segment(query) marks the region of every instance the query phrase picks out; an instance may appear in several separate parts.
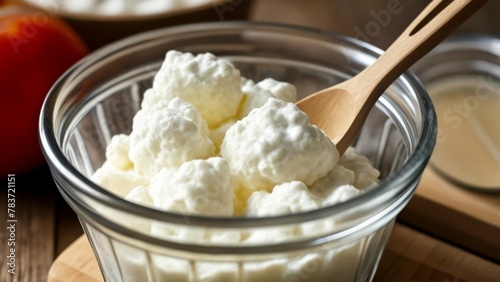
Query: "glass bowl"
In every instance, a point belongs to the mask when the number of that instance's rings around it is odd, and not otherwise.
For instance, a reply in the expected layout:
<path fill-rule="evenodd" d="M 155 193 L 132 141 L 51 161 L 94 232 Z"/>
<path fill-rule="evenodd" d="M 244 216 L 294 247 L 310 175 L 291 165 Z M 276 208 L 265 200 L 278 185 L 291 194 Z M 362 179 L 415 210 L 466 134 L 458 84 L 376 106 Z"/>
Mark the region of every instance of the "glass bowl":
<path fill-rule="evenodd" d="M 41 145 L 60 193 L 78 215 L 86 235 L 90 241 L 106 281 L 368 281 L 373 278 L 396 216 L 412 197 L 433 149 L 436 138 L 436 121 L 434 109 L 424 88 L 409 71 L 399 77 L 379 100 L 371 112 L 353 146 L 372 161 L 382 174 L 380 183 L 359 196 L 336 205 L 302 213 L 262 218 L 217 218 L 169 213 L 128 202 L 93 183 L 88 177 L 104 163 L 106 147 L 112 136 L 119 133 L 130 134 L 133 115 L 138 111 L 144 90 L 149 88 L 167 50 L 174 49 L 191 53 L 209 52 L 232 61 L 245 77 L 257 80 L 269 77 L 292 83 L 296 86 L 299 98 L 347 79 L 371 64 L 383 51 L 355 39 L 314 29 L 275 24 L 243 22 L 226 22 L 185 25 L 148 32 L 119 41 L 94 52 L 65 73 L 52 88 L 43 106 L 40 119 L 40 135 Z M 208 231 L 226 236 L 258 231 L 270 240 L 252 245 L 235 244 L 223 239 L 218 243 L 206 243 L 190 239 L 189 234 Z M 165 228 L 176 228 L 186 233 L 187 237 L 174 240 L 150 235 L 149 230 L 152 223 Z M 298 226 L 322 226 L 303 236 L 282 240 L 273 234 Z"/>

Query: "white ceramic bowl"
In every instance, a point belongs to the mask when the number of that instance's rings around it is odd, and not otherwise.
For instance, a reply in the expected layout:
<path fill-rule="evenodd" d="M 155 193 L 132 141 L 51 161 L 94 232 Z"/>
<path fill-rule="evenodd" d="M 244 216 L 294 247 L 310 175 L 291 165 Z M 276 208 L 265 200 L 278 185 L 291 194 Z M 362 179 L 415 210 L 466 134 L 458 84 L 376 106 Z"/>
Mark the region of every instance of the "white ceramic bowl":
<path fill-rule="evenodd" d="M 180 6 L 172 9 L 164 10 L 159 10 L 154 13 L 147 13 L 143 14 L 135 13 L 127 13 L 105 14 L 97 11 L 93 12 L 84 11 L 80 12 L 72 10 L 65 9 L 59 4 L 62 0 L 9 0 L 11 1 L 37 9 L 50 16 L 56 16 L 61 18 L 74 28 L 88 44 L 90 49 L 94 50 L 107 44 L 131 35 L 155 29 L 184 24 L 204 22 L 212 22 L 236 20 L 247 20 L 253 0 L 209 0 L 199 1 L 194 4 Z"/>

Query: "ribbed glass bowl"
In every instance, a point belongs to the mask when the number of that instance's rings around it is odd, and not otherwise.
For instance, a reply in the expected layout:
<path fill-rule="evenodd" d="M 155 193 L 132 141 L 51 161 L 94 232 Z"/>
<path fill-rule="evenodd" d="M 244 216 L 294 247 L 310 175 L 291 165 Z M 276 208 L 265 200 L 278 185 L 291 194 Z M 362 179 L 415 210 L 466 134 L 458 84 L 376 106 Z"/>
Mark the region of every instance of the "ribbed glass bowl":
<path fill-rule="evenodd" d="M 195 53 L 209 52 L 232 61 L 245 77 L 257 81 L 269 77 L 295 84 L 300 99 L 318 90 L 338 83 L 354 75 L 370 64 L 381 54 L 381 50 L 354 39 L 317 30 L 284 25 L 242 22 L 225 22 L 179 26 L 136 35 L 94 52 L 63 75 L 49 93 L 42 110 L 40 120 L 40 138 L 42 147 L 60 192 L 78 215 L 87 236 L 90 241 L 106 281 L 359 281 L 370 281 L 373 277 L 396 216 L 412 197 L 434 147 L 436 135 L 436 121 L 434 109 L 424 88 L 411 73 L 407 72 L 394 82 L 373 108 L 354 146 L 381 171 L 381 180 L 379 184 L 357 197 L 337 205 L 303 213 L 263 218 L 215 218 L 168 213 L 129 202 L 94 184 L 88 177 L 105 161 L 105 148 L 114 134 L 130 133 L 133 115 L 138 111 L 144 91 L 148 88 L 167 51 L 173 49 Z M 200 242 L 189 238 L 171 239 L 151 236 L 148 230 L 152 222 L 168 228 L 178 228 L 188 234 L 207 230 L 227 235 L 262 230 L 271 237 L 281 230 L 312 224 L 328 226 L 305 236 L 281 240 L 252 245 Z"/>

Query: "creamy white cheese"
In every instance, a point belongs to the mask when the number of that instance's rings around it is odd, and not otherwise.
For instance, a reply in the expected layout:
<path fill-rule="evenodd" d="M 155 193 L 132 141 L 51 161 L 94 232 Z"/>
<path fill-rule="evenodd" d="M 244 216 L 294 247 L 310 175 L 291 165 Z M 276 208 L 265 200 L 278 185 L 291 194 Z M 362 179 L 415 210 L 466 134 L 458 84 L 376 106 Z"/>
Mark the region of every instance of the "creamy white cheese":
<path fill-rule="evenodd" d="M 234 183 L 226 160 L 218 157 L 214 157 L 206 160 L 194 160 L 184 163 L 177 169 L 163 169 L 152 177 L 150 184 L 149 192 L 153 200 L 155 207 L 169 211 L 187 214 L 202 214 L 206 216 L 233 216 Z"/>
<path fill-rule="evenodd" d="M 234 67 L 232 63 L 224 59 L 220 59 L 209 53 L 204 53 L 196 55 L 189 53 L 183 53 L 176 51 L 168 51 L 160 69 L 154 77 L 153 86 L 153 91 L 145 94 L 142 104 L 142 108 L 146 109 L 152 107 L 156 104 L 179 97 L 192 104 L 200 113 L 207 123 L 210 128 L 215 128 L 227 119 L 234 117 L 237 113 L 239 104 L 242 98 L 243 94 L 240 87 L 240 71 Z"/>
<path fill-rule="evenodd" d="M 151 178 L 155 174 L 163 168 L 177 168 L 186 162 L 195 159 L 203 159 L 208 158 L 214 155 L 215 149 L 213 143 L 208 136 L 204 135 L 199 126 L 188 117 L 184 116 L 183 112 L 169 108 L 159 109 L 151 108 L 153 109 L 141 109 L 135 116 L 133 120 L 133 127 L 130 136 L 130 143 L 129 158 L 133 162 L 135 171 L 147 178 Z"/>
<path fill-rule="evenodd" d="M 142 108 L 133 119 L 133 127 L 130 136 L 121 134 L 113 137 L 106 151 L 106 160 L 103 166 L 97 170 L 92 179 L 106 188 L 122 196 L 132 193 L 127 198 L 146 204 L 150 204 L 145 194 L 149 194 L 153 206 L 160 209 L 182 213 L 221 216 L 230 216 L 243 213 L 247 216 L 271 216 L 305 211 L 345 201 L 359 194 L 361 190 L 376 184 L 379 174 L 367 158 L 350 148 L 340 160 L 334 145 L 320 129 L 310 124 L 305 113 L 301 112 L 292 102 L 296 100 L 295 86 L 269 78 L 256 83 L 240 76 L 239 71 L 228 61 L 220 59 L 209 53 L 196 55 L 169 50 L 159 72 L 155 75 L 153 86 L 145 92 Z M 206 120 L 211 120 L 217 126 L 210 130 Z M 220 147 L 220 157 L 216 157 Z"/>
<path fill-rule="evenodd" d="M 105 188 L 123 197 L 124 197 L 134 188 L 140 186 L 149 186 L 149 180 L 136 172 L 133 168 L 133 164 L 128 156 L 129 148 L 129 136 L 122 134 L 117 135 L 113 136 L 106 150 L 106 160 L 101 167 L 95 171 L 91 178 L 93 181 Z"/>
<path fill-rule="evenodd" d="M 301 111 L 292 103 L 287 103 L 271 97 L 262 107 L 255 109 L 247 116 L 239 121 L 227 131 L 221 147 L 221 156 L 227 159 L 233 173 L 244 186 L 252 191 L 263 190 L 270 191 L 275 185 L 292 181 L 300 181 L 307 185 L 311 185 L 319 178 L 327 174 L 337 163 L 339 156 L 334 144 L 328 138 L 320 128 L 310 124 L 306 114 Z"/>
<path fill-rule="evenodd" d="M 259 217 L 274 216 L 307 211 L 316 209 L 320 207 L 319 203 L 320 199 L 311 193 L 304 183 L 297 181 L 293 181 L 291 182 L 283 183 L 274 187 L 271 193 L 264 191 L 255 191 L 248 200 L 246 212 L 247 216 Z"/>
<path fill-rule="evenodd" d="M 231 120 L 226 121 L 216 128 L 210 130 L 209 136 L 210 138 L 213 142 L 216 149 L 216 153 L 220 153 L 220 147 L 227 131 L 230 128 L 238 121 L 235 119 L 229 119 Z"/>
<path fill-rule="evenodd" d="M 132 202 L 166 211 L 188 215 L 217 216 L 271 217 L 309 211 L 346 201 L 378 182 L 379 173 L 368 159 L 350 147 L 340 159 L 335 146 L 319 128 L 310 124 L 306 115 L 295 106 L 296 90 L 291 84 L 270 79 L 265 79 L 257 83 L 241 77 L 238 70 L 229 62 L 208 53 L 197 55 L 170 50 L 154 80 L 153 86 L 145 92 L 141 110 L 134 116 L 131 135 L 118 135 L 113 137 L 106 150 L 106 162 L 91 176 L 95 182 Z M 146 281 L 152 277 L 160 281 L 239 281 L 311 281 L 349 281 L 353 279 L 361 257 L 364 244 L 364 239 L 333 250 L 324 250 L 292 258 L 281 258 L 238 264 L 234 262 L 219 263 L 194 261 L 151 255 L 151 272 L 146 271 L 144 253 L 121 245 L 117 251 L 120 264 L 134 280 Z M 270 226 L 254 229 L 230 230 L 175 225 L 167 222 L 142 220 L 135 218 L 127 221 L 126 226 L 157 237 L 183 243 L 210 245 L 267 245 L 330 233 L 338 223 L 331 218 L 285 226 Z M 123 218 L 122 214 L 110 214 L 117 219 Z M 138 257 L 129 258 L 133 254 Z"/>
<path fill-rule="evenodd" d="M 363 190 L 377 184 L 380 173 L 372 164 L 368 158 L 358 153 L 353 147 L 347 149 L 339 163 L 341 165 L 350 170 L 355 172 L 355 178 L 352 185 L 358 189 Z"/>
<path fill-rule="evenodd" d="M 199 127 L 200 133 L 206 136 L 210 135 L 210 131 L 207 124 L 199 112 L 192 104 L 187 102 L 180 98 L 176 97 L 170 100 L 167 99 L 161 100 L 146 108 L 149 109 L 156 109 L 160 110 L 164 109 L 168 109 L 176 112 L 176 114 L 185 118 L 193 122 Z M 150 93 L 156 91 L 152 88 L 147 89 L 144 95 L 147 96 L 151 95 L 153 96 L 156 94 Z"/>
<path fill-rule="evenodd" d="M 248 115 L 249 112 L 254 109 L 262 106 L 271 98 L 275 98 L 287 102 L 291 102 L 295 103 L 297 100 L 296 88 L 291 84 L 275 80 L 271 78 L 267 78 L 257 83 L 250 79 L 242 78 L 241 83 L 242 91 L 244 95 L 245 102 L 239 116 L 240 119 Z"/>

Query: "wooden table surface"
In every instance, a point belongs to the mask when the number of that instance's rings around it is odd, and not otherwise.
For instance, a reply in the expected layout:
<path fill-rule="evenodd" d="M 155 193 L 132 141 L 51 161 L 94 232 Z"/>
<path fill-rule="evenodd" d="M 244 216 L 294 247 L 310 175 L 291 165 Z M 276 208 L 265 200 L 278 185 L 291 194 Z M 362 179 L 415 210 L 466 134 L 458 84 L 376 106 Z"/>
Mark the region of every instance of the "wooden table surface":
<path fill-rule="evenodd" d="M 49 270 L 54 261 L 69 245 L 82 235 L 82 229 L 75 214 L 64 201 L 55 187 L 47 166 L 43 166 L 25 175 L 15 175 L 15 217 L 9 218 L 7 211 L 7 178 L 2 181 L 4 188 L 0 194 L 0 251 L 0 281 L 46 281 Z M 375 281 L 437 281 L 441 282 L 470 281 L 500 281 L 500 267 L 496 259 L 465 248 L 455 242 L 448 242 L 440 236 L 423 231 L 421 225 L 403 220 L 399 221 L 383 256 Z M 348 7 L 347 1 L 297 1 L 281 0 L 271 1 L 261 0 L 256 2 L 251 17 L 256 20 L 287 22 L 327 29 L 353 35 L 356 26 L 361 26 L 369 20 L 370 11 L 377 8 L 369 5 L 369 1 L 361 0 L 358 8 L 364 8 L 364 12 L 354 11 L 352 5 Z M 412 4 L 412 9 L 406 9 L 408 16 L 394 16 L 391 33 L 385 32 L 373 39 L 373 43 L 381 47 L 386 46 L 418 10 L 417 1 L 403 1 L 407 8 Z M 9 273 L 9 262 L 12 258 L 11 248 L 15 248 L 15 274 Z M 334 5 L 337 9 L 334 17 L 318 4 Z M 500 249 L 500 243 L 493 247 L 492 253 L 496 254 Z M 480 18 L 478 26 L 482 28 L 486 24 Z M 11 225 L 15 225 L 15 230 L 5 228 Z M 366 15 L 358 19 L 353 15 Z M 306 3 L 317 3 L 313 6 Z"/>
<path fill-rule="evenodd" d="M 487 281 L 495 282 L 500 275 L 500 267 L 464 251 L 444 243 L 401 224 L 397 223 L 394 227 L 383 257 L 374 281 L 392 281 L 396 282 L 407 281 Z M 85 236 L 81 236 L 62 253 L 56 260 L 50 270 L 48 282 L 80 281 L 85 282 L 104 282 L 89 243 Z"/>
<path fill-rule="evenodd" d="M 43 166 L 31 174 L 16 176 L 15 185 L 16 204 L 15 211 L 16 228 L 15 233 L 16 262 L 15 275 L 8 273 L 7 259 L 8 254 L 7 245 L 9 233 L 2 231 L 0 239 L 0 245 L 2 249 L 0 269 L 0 281 L 4 282 L 17 281 L 35 282 L 40 281 L 47 281 L 49 270 L 53 263 L 62 254 L 59 263 L 63 262 L 62 269 L 76 267 L 84 263 L 86 269 L 91 269 L 85 279 L 75 281 L 102 281 L 99 276 L 95 261 L 89 248 L 86 252 L 75 253 L 68 249 L 69 253 L 63 253 L 71 243 L 80 238 L 76 243 L 81 248 L 87 246 L 87 239 L 82 237 L 82 229 L 75 214 L 61 197 L 59 193 L 52 183 L 50 173 L 47 167 Z M 447 242 L 436 238 L 402 223 L 398 220 L 383 256 L 374 281 L 422 281 L 453 282 L 466 281 L 475 282 L 500 281 L 500 266 L 498 262 L 470 252 Z M 7 222 L 7 212 L 0 212 L 0 222 Z M 1 203 L 8 202 L 5 191 L 0 198 Z"/>

